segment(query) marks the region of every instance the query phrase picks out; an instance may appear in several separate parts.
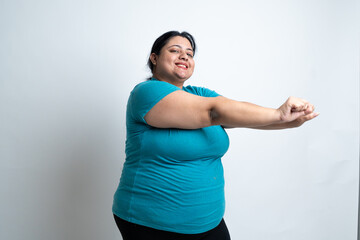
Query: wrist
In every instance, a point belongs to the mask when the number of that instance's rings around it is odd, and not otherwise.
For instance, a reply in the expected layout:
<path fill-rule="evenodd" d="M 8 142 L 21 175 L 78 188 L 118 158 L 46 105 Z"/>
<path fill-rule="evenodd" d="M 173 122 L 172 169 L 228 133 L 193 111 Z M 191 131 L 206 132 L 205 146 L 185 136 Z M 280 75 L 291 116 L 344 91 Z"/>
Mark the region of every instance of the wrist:
<path fill-rule="evenodd" d="M 284 123 L 286 122 L 283 117 L 282 110 L 281 112 L 280 108 L 276 109 L 275 110 L 275 114 L 274 112 L 275 119 L 275 123 Z"/>

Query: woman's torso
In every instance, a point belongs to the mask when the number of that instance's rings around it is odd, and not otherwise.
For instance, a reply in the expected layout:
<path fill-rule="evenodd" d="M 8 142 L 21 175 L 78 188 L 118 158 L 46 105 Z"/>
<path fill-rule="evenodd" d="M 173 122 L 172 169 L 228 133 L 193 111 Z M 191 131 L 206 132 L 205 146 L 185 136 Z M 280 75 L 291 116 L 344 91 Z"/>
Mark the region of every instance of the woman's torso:
<path fill-rule="evenodd" d="M 147 111 L 163 97 L 175 90 L 180 90 L 156 80 L 139 84 L 136 88 L 145 88 L 140 91 L 133 91 L 129 99 L 127 111 L 127 125 L 126 158 L 119 186 L 114 196 L 113 213 L 125 220 L 157 229 L 182 233 L 198 233 L 207 231 L 216 226 L 222 219 L 225 207 L 224 192 L 224 179 L 221 158 L 227 150 L 229 145 L 229 139 L 224 129 L 220 126 L 213 126 L 194 130 L 174 129 L 162 129 L 148 126 L 143 118 Z M 215 97 L 219 95 L 214 92 L 204 88 L 188 86 L 182 89 L 193 94 L 209 97 Z M 164 91 L 159 94 L 153 92 L 163 88 Z M 141 116 L 136 115 L 139 111 Z"/>

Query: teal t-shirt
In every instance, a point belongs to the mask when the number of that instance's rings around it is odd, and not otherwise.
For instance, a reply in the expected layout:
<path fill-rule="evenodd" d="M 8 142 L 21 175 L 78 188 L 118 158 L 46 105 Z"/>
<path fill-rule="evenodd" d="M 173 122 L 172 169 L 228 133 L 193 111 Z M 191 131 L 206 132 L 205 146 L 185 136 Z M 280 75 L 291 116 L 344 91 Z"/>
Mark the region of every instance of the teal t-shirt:
<path fill-rule="evenodd" d="M 164 97 L 175 91 L 185 91 L 192 94 L 207 97 L 215 97 L 220 95 L 215 92 L 201 87 L 187 86 L 181 89 L 169 83 L 152 79 L 136 85 L 128 99 L 126 118 L 127 135 L 126 142 L 126 157 L 119 185 L 114 196 L 113 213 L 124 220 L 149 227 L 162 230 L 188 234 L 193 234 L 205 232 L 217 226 L 223 217 L 225 208 L 223 167 L 220 159 L 229 148 L 229 139 L 224 129 L 220 126 L 212 126 L 195 130 L 155 128 L 147 124 L 144 117 L 149 110 Z"/>

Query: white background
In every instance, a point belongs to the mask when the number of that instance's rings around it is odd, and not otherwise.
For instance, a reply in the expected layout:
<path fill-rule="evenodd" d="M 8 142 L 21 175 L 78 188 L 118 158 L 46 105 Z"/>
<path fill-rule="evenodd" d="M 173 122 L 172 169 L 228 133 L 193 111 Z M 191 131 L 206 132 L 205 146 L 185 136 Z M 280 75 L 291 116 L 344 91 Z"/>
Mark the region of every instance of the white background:
<path fill-rule="evenodd" d="M 0 239 L 9 240 L 60 240 L 121 239 L 112 217 L 111 208 L 113 195 L 118 183 L 124 158 L 126 101 L 132 88 L 150 75 L 145 65 L 152 44 L 157 37 L 168 30 L 189 31 L 197 39 L 196 70 L 188 84 L 208 87 L 227 97 L 270 107 L 278 107 L 291 95 L 305 98 L 314 104 L 320 113 L 319 117 L 297 129 L 278 131 L 265 131 L 246 129 L 233 129 L 228 131 L 231 143 L 229 151 L 223 159 L 225 169 L 227 206 L 225 218 L 233 240 L 262 240 L 356 240 L 357 226 L 359 165 L 359 0 L 310 0 L 170 1 L 65 0 L 61 1 L 33 0 L 0 0 Z"/>

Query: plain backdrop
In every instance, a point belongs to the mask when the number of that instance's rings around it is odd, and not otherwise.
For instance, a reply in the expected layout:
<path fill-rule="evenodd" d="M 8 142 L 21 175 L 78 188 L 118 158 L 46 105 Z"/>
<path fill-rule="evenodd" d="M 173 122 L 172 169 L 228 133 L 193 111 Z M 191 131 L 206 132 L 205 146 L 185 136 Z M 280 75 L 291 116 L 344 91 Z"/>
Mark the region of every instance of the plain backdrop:
<path fill-rule="evenodd" d="M 124 159 L 125 137 L 125 109 L 128 96 L 133 87 L 150 75 L 146 64 L 152 44 L 157 37 L 169 30 L 187 31 L 194 35 L 198 45 L 195 73 L 187 84 L 207 87 L 229 98 L 277 108 L 290 96 L 302 97 L 313 103 L 321 116 L 299 128 L 279 131 L 265 131 L 246 129 L 232 129 L 227 131 L 230 137 L 230 149 L 223 159 L 226 184 L 226 221 L 233 240 L 356 240 L 357 230 L 359 179 L 359 52 L 360 6 L 357 0 L 286 0 L 160 1 L 70 0 L 54 1 L 0 0 L 0 240 L 76 240 L 121 239 L 111 214 L 112 199 L 119 180 Z"/>

